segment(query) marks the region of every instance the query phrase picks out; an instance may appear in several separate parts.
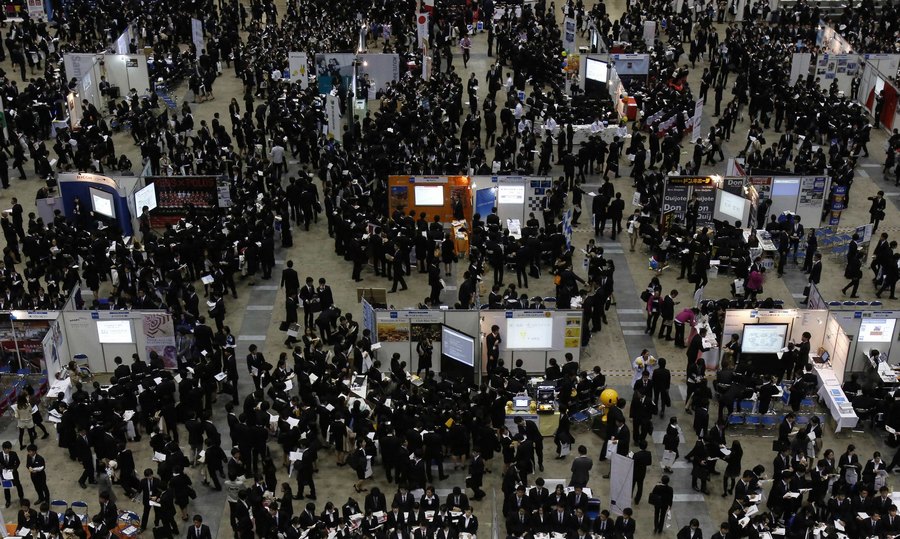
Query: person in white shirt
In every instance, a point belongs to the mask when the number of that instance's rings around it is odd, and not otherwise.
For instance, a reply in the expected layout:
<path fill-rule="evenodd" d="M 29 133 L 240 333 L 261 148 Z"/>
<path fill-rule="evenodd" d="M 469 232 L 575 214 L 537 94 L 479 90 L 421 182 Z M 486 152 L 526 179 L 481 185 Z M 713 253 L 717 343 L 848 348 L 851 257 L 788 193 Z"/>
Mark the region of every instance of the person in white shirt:
<path fill-rule="evenodd" d="M 278 180 L 280 181 L 282 174 L 286 172 L 285 148 L 282 145 L 283 140 L 275 140 L 270 151 L 270 158 L 275 167 Z"/>
<path fill-rule="evenodd" d="M 591 134 L 595 134 L 601 131 L 602 127 L 602 123 L 599 117 L 597 117 L 590 127 Z"/>

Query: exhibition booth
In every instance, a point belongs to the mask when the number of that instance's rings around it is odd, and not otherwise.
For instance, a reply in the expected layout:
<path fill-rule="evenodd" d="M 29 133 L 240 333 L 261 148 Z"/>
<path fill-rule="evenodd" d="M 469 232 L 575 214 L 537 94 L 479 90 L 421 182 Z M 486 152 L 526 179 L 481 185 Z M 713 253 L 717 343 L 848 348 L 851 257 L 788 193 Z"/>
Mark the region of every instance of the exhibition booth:
<path fill-rule="evenodd" d="M 399 353 L 402 361 L 406 361 L 410 372 L 416 372 L 418 365 L 417 344 L 427 336 L 434 343 L 432 370 L 443 375 L 474 381 L 486 373 L 486 338 L 494 324 L 498 326 L 501 339 L 499 356 L 510 370 L 520 358 L 523 362 L 523 368 L 530 374 L 543 375 L 550 358 L 556 358 L 561 366 L 566 353 L 571 353 L 577 362 L 580 358 L 581 327 L 583 314 L 581 310 L 462 310 L 444 309 L 422 310 L 373 310 L 367 315 L 368 304 L 364 304 L 364 326 L 369 329 L 378 345 L 378 355 L 384 365 L 394 353 Z"/>
<path fill-rule="evenodd" d="M 367 53 L 317 53 L 315 57 L 315 72 L 320 94 L 327 94 L 336 88 L 335 82 L 340 81 L 343 90 L 356 87 L 355 82 L 360 79 L 365 79 L 368 83 L 368 92 L 367 99 L 374 99 L 378 91 L 384 90 L 389 83 L 398 81 L 400 77 L 400 62 L 398 54 Z M 294 71 L 306 70 L 305 58 L 301 58 L 300 53 L 290 53 L 288 60 L 292 81 L 294 77 Z"/>
<path fill-rule="evenodd" d="M 553 177 L 547 176 L 473 176 L 471 179 L 474 192 L 474 212 L 480 214 L 483 221 L 496 206 L 501 223 L 512 232 L 526 223 L 531 212 L 543 224 L 543 214 L 541 209 L 545 195 L 553 183 Z"/>
<path fill-rule="evenodd" d="M 559 424 L 559 414 L 555 400 L 555 381 L 545 382 L 541 379 L 551 357 L 561 365 L 565 363 L 565 354 L 571 353 L 575 361 L 579 362 L 583 312 L 576 310 L 549 311 L 545 310 L 482 311 L 442 309 L 430 310 L 376 310 L 363 300 L 363 326 L 370 330 L 376 342 L 373 348 L 385 369 L 396 352 L 406 364 L 408 373 L 416 373 L 419 368 L 418 344 L 427 337 L 433 343 L 432 370 L 445 379 L 459 380 L 470 384 L 479 382 L 486 374 L 487 356 L 487 338 L 493 326 L 499 326 L 499 356 L 505 367 L 511 370 L 518 359 L 523 361 L 523 369 L 535 377 L 526 386 L 513 388 L 516 395 L 506 409 L 506 421 L 511 425 L 517 416 L 536 421 L 543 436 L 552 436 Z M 410 374 L 413 385 L 422 384 L 420 377 Z"/>
<path fill-rule="evenodd" d="M 389 216 L 396 211 L 406 214 L 414 210 L 416 214 L 425 213 L 429 223 L 436 214 L 443 223 L 450 223 L 457 220 L 455 216 L 463 215 L 463 221 L 470 223 L 473 215 L 472 200 L 472 178 L 465 176 L 389 176 L 389 203 L 388 210 Z"/>
<path fill-rule="evenodd" d="M 727 310 L 723 327 L 723 337 L 728 338 L 733 334 L 740 335 L 741 351 L 741 363 L 749 366 L 752 373 L 780 377 L 785 368 L 781 361 L 789 343 L 800 344 L 804 332 L 810 333 L 810 356 L 800 360 L 813 364 L 818 383 L 815 393 L 828 410 L 835 423 L 836 431 L 857 426 L 859 419 L 850 401 L 841 388 L 851 355 L 850 339 L 833 313 L 823 309 L 794 309 L 760 310 Z M 870 329 L 878 334 L 884 331 L 883 324 L 876 328 L 874 324 Z"/>
<path fill-rule="evenodd" d="M 760 203 L 765 200 L 771 200 L 772 204 L 768 211 L 769 215 L 781 215 L 787 212 L 801 217 L 804 223 L 819 223 L 830 189 L 831 182 L 829 176 L 785 176 L 750 176 L 747 181 L 754 188 Z M 756 223 L 755 219 L 751 224 L 757 228 L 764 228 L 767 223 Z M 751 216 L 756 217 L 756 207 L 754 206 Z"/>
<path fill-rule="evenodd" d="M 138 184 L 138 177 L 118 177 L 114 178 L 97 174 L 81 173 L 62 173 L 58 175 L 59 196 L 37 200 L 36 205 L 40 217 L 46 222 L 52 222 L 57 209 L 66 217 L 75 219 L 75 200 L 80 201 L 82 212 L 80 219 L 85 223 L 93 222 L 105 226 L 115 225 L 121 229 L 123 236 L 133 236 L 134 220 L 137 216 L 133 203 L 133 196 Z"/>
<path fill-rule="evenodd" d="M 713 226 L 715 221 L 727 221 L 732 223 L 738 220 L 747 225 L 751 210 L 751 200 L 749 190 L 744 188 L 743 181 L 739 178 L 724 178 L 717 176 L 667 176 L 665 180 L 662 208 L 663 219 L 681 218 L 683 223 L 688 207 L 688 203 L 695 195 L 699 203 L 699 209 L 696 223 L 698 227 Z"/>

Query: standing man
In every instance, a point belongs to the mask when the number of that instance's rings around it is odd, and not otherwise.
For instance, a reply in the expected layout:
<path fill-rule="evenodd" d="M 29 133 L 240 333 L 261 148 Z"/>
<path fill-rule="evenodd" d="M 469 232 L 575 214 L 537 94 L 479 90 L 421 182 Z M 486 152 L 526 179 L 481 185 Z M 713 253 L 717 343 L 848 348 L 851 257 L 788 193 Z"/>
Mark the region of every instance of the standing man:
<path fill-rule="evenodd" d="M 20 240 L 24 240 L 25 236 L 23 225 L 23 217 L 24 211 L 22 205 L 18 203 L 17 198 L 13 197 L 11 200 L 12 206 L 12 220 L 14 229 Z"/>
<path fill-rule="evenodd" d="M 251 344 L 248 348 L 249 352 L 246 358 L 248 370 L 253 380 L 256 391 L 257 390 L 261 389 L 261 377 L 265 360 L 262 354 L 257 352 L 257 347 L 255 344 Z"/>
<path fill-rule="evenodd" d="M 873 223 L 873 232 L 878 229 L 879 222 L 885 218 L 886 201 L 884 197 L 884 191 L 879 190 L 876 195 L 877 196 L 867 198 L 872 202 L 869 209 L 870 219 L 870 223 Z"/>
<path fill-rule="evenodd" d="M 92 484 L 96 484 L 93 452 L 87 436 L 87 432 L 85 428 L 81 427 L 77 438 L 75 442 L 76 446 L 75 453 L 76 458 L 80 461 L 83 467 L 83 472 L 78 481 L 79 486 L 83 489 L 87 489 L 86 481 Z"/>
<path fill-rule="evenodd" d="M 44 458 L 37 453 L 37 446 L 31 443 L 27 448 L 27 453 L 26 466 L 29 472 L 38 497 L 36 504 L 37 505 L 44 501 L 49 502 L 50 498 L 49 490 L 47 486 L 46 465 Z"/>
<path fill-rule="evenodd" d="M 540 471 L 544 472 L 543 459 L 543 437 L 540 432 L 536 423 L 530 420 L 526 420 L 521 417 L 515 417 L 515 423 L 518 428 L 518 432 L 523 435 L 527 439 L 533 443 L 537 461 Z"/>
<path fill-rule="evenodd" d="M 472 450 L 472 458 L 469 464 L 469 478 L 467 481 L 469 485 L 473 490 L 474 495 L 472 500 L 477 501 L 485 497 L 486 493 L 481 490 L 481 488 L 485 471 L 485 465 L 478 448 Z"/>
<path fill-rule="evenodd" d="M 313 327 L 315 316 L 315 305 L 318 301 L 318 297 L 316 293 L 316 289 L 314 285 L 314 281 L 312 277 L 307 277 L 305 286 L 299 291 L 299 297 L 302 301 L 304 314 L 304 326 L 307 328 Z"/>
<path fill-rule="evenodd" d="M 502 338 L 500 337 L 498 324 L 491 327 L 491 333 L 488 334 L 486 338 L 487 357 L 487 370 L 488 374 L 492 374 L 498 363 L 500 353 L 499 348 Z"/>
<path fill-rule="evenodd" d="M 285 288 L 286 296 L 293 296 L 298 293 L 300 286 L 298 274 L 293 268 L 293 261 L 289 259 L 286 263 L 286 269 L 283 270 L 280 287 Z"/>
<path fill-rule="evenodd" d="M 634 501 L 636 505 L 640 503 L 643 490 L 643 485 L 646 475 L 647 468 L 652 464 L 652 455 L 647 449 L 647 441 L 642 439 L 639 443 L 639 450 L 633 456 L 633 477 Z"/>
<path fill-rule="evenodd" d="M 590 474 L 593 464 L 592 459 L 587 456 L 587 447 L 581 444 L 578 448 L 578 456 L 573 461 L 570 469 L 572 473 L 569 486 L 574 487 L 586 487 L 589 481 Z"/>
<path fill-rule="evenodd" d="M 666 367 L 666 358 L 659 358 L 657 365 L 652 374 L 652 383 L 660 418 L 664 417 L 666 407 L 671 406 L 671 398 L 669 392 L 671 384 L 671 373 Z"/>
<path fill-rule="evenodd" d="M 0 467 L 3 473 L 7 475 L 11 472 L 12 476 L 12 485 L 16 488 L 19 500 L 23 499 L 24 495 L 18 471 L 20 464 L 20 460 L 16 452 L 12 451 L 12 443 L 6 440 L 2 445 L 2 456 L 0 456 Z M 4 487 L 4 492 L 6 504 L 5 507 L 9 508 L 11 504 L 11 500 L 10 487 Z"/>
<path fill-rule="evenodd" d="M 466 69 L 470 56 L 470 51 L 472 43 L 470 38 L 467 33 L 460 39 L 459 44 L 461 50 L 464 66 Z"/>
<path fill-rule="evenodd" d="M 611 239 L 615 240 L 617 234 L 621 233 L 622 230 L 621 223 L 623 216 L 625 204 L 621 192 L 616 192 L 615 197 L 609 205 L 608 216 L 611 221 Z"/>
<path fill-rule="evenodd" d="M 807 305 L 810 292 L 810 285 L 818 285 L 821 279 L 822 270 L 821 253 L 816 252 L 813 258 L 813 263 L 811 267 L 808 281 L 809 285 L 804 288 L 805 298 L 802 303 Z"/>

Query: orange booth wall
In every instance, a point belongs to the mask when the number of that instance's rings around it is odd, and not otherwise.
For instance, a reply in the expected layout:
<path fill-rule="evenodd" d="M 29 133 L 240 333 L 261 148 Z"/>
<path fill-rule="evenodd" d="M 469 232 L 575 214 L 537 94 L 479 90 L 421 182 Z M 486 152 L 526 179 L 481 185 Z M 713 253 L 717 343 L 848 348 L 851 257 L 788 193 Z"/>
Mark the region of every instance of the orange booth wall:
<path fill-rule="evenodd" d="M 463 214 L 467 223 L 471 223 L 473 214 L 471 187 L 470 186 L 471 179 L 467 176 L 389 176 L 388 186 L 389 190 L 389 199 L 388 216 L 392 215 L 395 210 L 407 215 L 411 209 L 415 211 L 417 220 L 419 214 L 424 212 L 429 223 L 433 221 L 434 215 L 438 215 L 443 223 L 448 224 L 453 220 L 453 201 L 458 198 L 462 200 Z M 416 205 L 415 185 L 443 186 L 443 206 Z"/>

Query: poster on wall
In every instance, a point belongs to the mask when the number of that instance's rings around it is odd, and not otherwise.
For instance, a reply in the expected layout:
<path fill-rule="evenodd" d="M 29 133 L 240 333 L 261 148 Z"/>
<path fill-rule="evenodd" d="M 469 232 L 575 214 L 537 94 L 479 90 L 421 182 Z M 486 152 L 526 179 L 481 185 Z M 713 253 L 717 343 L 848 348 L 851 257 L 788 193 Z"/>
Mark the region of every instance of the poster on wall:
<path fill-rule="evenodd" d="M 750 177 L 748 181 L 749 185 L 751 185 L 755 188 L 760 200 L 765 200 L 771 198 L 772 182 L 772 177 Z"/>
<path fill-rule="evenodd" d="M 146 185 L 153 184 L 156 189 L 157 208 L 151 212 L 151 225 L 156 228 L 176 223 L 186 215 L 186 203 L 192 204 L 199 215 L 210 215 L 219 205 L 219 176 L 190 176 L 176 177 L 145 177 Z"/>
<path fill-rule="evenodd" d="M 798 213 L 801 213 L 801 208 L 807 208 L 817 211 L 821 211 L 825 196 L 826 181 L 826 177 L 801 177 L 799 200 L 798 205 Z"/>
<path fill-rule="evenodd" d="M 46 18 L 45 8 L 44 5 L 43 0 L 27 0 L 27 7 L 29 18 L 36 20 L 42 20 Z"/>
<path fill-rule="evenodd" d="M 48 331 L 51 320 L 18 320 L 12 321 L 9 313 L 0 314 L 0 352 L 3 356 L 0 360 L 0 367 L 8 367 L 14 372 L 20 369 L 28 369 L 32 372 L 39 372 L 43 370 L 42 363 L 44 356 L 44 340 Z"/>
<path fill-rule="evenodd" d="M 673 214 L 678 218 L 683 218 L 685 214 L 687 207 L 689 187 L 686 185 L 667 185 L 664 193 L 663 202 L 663 212 Z"/>
<path fill-rule="evenodd" d="M 371 304 L 366 299 L 362 298 L 360 301 L 362 309 L 363 323 L 363 328 L 369 330 L 373 343 L 378 342 L 377 337 L 377 332 L 375 311 Z"/>
<path fill-rule="evenodd" d="M 329 94 L 334 87 L 339 81 L 345 90 L 349 88 L 353 73 L 353 63 L 356 57 L 351 53 L 331 53 L 327 54 L 316 54 L 315 61 L 319 94 Z"/>
<path fill-rule="evenodd" d="M 567 314 L 565 323 L 564 344 L 563 344 L 565 348 L 578 348 L 581 346 L 582 330 L 581 324 L 582 324 L 581 316 L 577 315 Z"/>
<path fill-rule="evenodd" d="M 289 71 L 289 78 L 292 83 L 298 83 L 302 89 L 306 89 L 308 86 L 308 57 L 306 52 L 299 52 L 293 51 L 288 53 Z"/>
<path fill-rule="evenodd" d="M 716 187 L 713 185 L 698 185 L 693 187 L 693 194 L 696 195 L 698 202 L 698 210 L 697 225 L 704 226 L 712 224 L 714 210 L 716 198 Z"/>
<path fill-rule="evenodd" d="M 143 332 L 146 339 L 145 354 L 149 357 L 150 353 L 155 352 L 162 358 L 165 368 L 169 369 L 173 369 L 177 368 L 177 351 L 174 325 L 172 315 L 165 313 L 154 313 L 150 314 L 144 314 L 142 318 Z"/>

